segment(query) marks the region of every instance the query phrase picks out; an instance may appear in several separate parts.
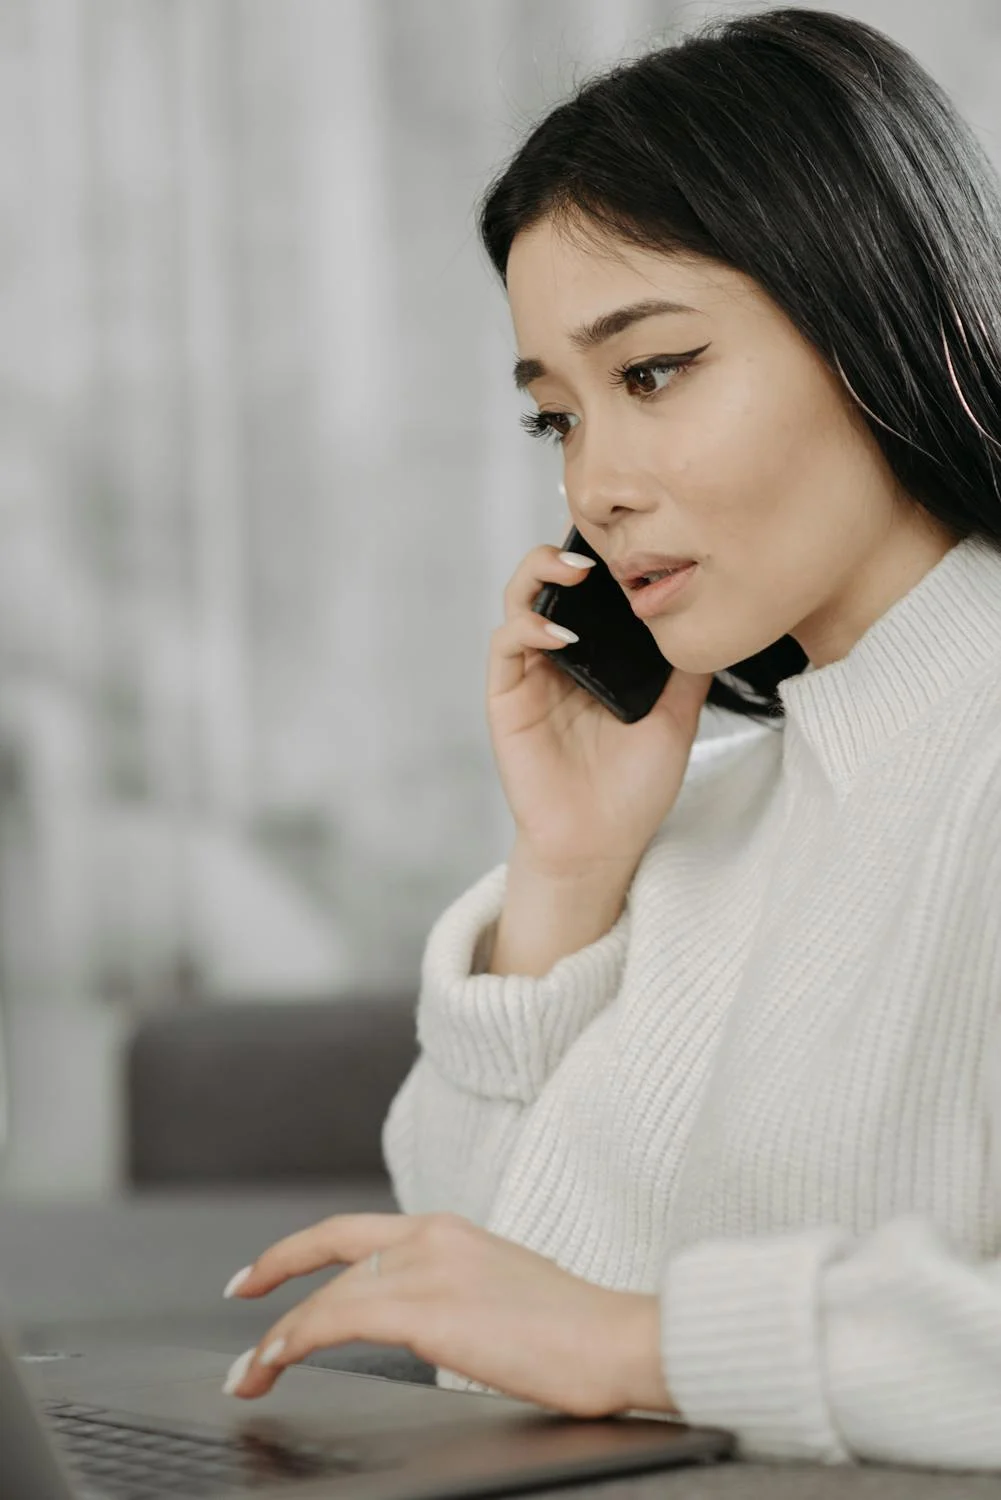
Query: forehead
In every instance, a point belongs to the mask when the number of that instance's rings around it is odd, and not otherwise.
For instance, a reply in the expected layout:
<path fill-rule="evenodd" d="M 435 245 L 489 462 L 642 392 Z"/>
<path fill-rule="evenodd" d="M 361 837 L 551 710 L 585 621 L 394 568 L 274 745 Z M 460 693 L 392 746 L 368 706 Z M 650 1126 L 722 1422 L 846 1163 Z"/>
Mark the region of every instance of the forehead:
<path fill-rule="evenodd" d="M 705 316 L 719 319 L 764 301 L 751 279 L 732 268 L 696 255 L 646 250 L 592 230 L 567 229 L 547 219 L 519 233 L 513 241 L 507 262 L 507 288 L 509 303 L 519 343 L 565 334 L 598 314 L 651 296 L 688 304 Z"/>

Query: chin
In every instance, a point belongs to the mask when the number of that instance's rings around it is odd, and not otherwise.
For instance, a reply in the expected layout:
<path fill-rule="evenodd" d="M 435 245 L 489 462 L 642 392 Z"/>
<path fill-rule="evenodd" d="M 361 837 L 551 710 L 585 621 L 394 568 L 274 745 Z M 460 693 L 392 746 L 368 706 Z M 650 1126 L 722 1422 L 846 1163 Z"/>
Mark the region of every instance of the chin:
<path fill-rule="evenodd" d="M 729 654 L 718 649 L 707 648 L 704 644 L 687 646 L 683 643 L 671 642 L 669 650 L 657 642 L 663 656 L 674 667 L 686 672 L 695 674 L 716 672 L 727 668 L 731 663 L 732 658 Z M 743 656 L 733 659 L 742 660 Z"/>
<path fill-rule="evenodd" d="M 782 632 L 777 635 L 755 633 L 757 638 L 743 641 L 706 639 L 705 632 L 697 632 L 693 629 L 689 638 L 687 629 L 684 636 L 676 624 L 673 629 L 663 629 L 663 640 L 656 631 L 655 638 L 663 656 L 676 668 L 693 674 L 714 673 L 732 670 L 734 666 L 756 655 L 781 638 Z"/>

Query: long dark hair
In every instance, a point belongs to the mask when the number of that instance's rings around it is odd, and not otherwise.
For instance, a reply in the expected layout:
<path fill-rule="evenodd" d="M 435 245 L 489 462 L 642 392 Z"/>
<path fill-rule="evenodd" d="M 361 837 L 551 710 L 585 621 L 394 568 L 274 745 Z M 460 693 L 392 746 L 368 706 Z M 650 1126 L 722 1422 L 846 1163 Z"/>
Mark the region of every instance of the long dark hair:
<path fill-rule="evenodd" d="M 742 18 L 714 19 L 674 44 L 618 65 L 585 83 L 541 121 L 487 189 L 476 211 L 479 235 L 503 283 L 513 237 L 543 219 L 605 231 L 647 250 L 695 252 L 753 277 L 826 361 L 862 413 L 905 495 L 960 540 L 975 534 L 1001 547 L 1001 495 L 995 468 L 1001 428 L 1001 187 L 996 171 L 945 93 L 909 53 L 875 28 L 849 17 L 788 6 Z M 781 717 L 777 684 L 808 665 L 799 643 L 788 635 L 724 673 L 733 686 L 715 675 L 708 700 L 746 715 Z"/>

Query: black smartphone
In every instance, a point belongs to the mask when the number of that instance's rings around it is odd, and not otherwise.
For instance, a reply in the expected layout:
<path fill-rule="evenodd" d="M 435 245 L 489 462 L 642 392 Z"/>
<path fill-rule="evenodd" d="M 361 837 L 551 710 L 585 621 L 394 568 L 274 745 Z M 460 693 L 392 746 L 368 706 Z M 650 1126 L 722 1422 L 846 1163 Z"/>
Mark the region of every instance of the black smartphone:
<path fill-rule="evenodd" d="M 568 627 L 580 636 L 580 640 L 544 653 L 623 722 L 632 723 L 647 715 L 659 697 L 673 668 L 663 656 L 648 626 L 633 613 L 626 594 L 597 554 L 573 526 L 560 549 L 596 558 L 596 563 L 580 582 L 572 585 L 544 584 L 530 607 L 552 622 Z"/>

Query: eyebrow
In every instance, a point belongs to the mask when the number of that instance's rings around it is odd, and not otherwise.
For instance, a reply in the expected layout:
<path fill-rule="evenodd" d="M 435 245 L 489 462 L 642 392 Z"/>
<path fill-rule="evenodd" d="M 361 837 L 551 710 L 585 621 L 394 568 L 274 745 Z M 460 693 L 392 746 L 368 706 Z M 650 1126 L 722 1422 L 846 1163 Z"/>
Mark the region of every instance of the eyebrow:
<path fill-rule="evenodd" d="M 659 315 L 696 313 L 700 311 L 686 304 L 664 299 L 646 299 L 600 315 L 592 322 L 582 324 L 569 335 L 571 344 L 582 352 L 595 348 L 639 321 Z M 547 368 L 540 360 L 526 357 L 516 359 L 513 371 L 514 385 L 520 391 L 536 380 L 548 374 Z"/>

